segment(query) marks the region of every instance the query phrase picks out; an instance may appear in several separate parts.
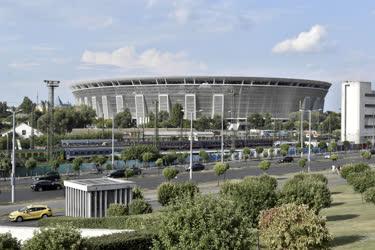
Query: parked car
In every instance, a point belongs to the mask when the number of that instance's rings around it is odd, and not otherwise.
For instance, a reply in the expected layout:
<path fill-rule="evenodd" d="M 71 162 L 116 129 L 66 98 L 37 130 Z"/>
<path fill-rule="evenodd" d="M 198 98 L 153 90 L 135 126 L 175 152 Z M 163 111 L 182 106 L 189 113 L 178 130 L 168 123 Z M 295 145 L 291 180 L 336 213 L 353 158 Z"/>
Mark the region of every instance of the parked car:
<path fill-rule="evenodd" d="M 370 152 L 371 154 L 375 154 L 375 149 L 371 149 Z"/>
<path fill-rule="evenodd" d="M 125 177 L 125 169 L 117 169 L 119 170 L 114 170 L 110 172 L 107 176 L 107 177 L 116 178 L 121 178 Z M 141 175 L 142 171 L 140 168 L 136 167 L 133 167 L 128 169 L 134 170 L 133 171 L 135 176 L 136 175 Z"/>
<path fill-rule="evenodd" d="M 294 161 L 294 158 L 290 156 L 287 156 L 282 159 L 277 162 L 279 163 L 289 163 Z"/>
<path fill-rule="evenodd" d="M 204 170 L 205 168 L 205 166 L 203 164 L 199 163 L 194 163 L 192 166 L 192 171 L 197 171 Z M 190 171 L 190 166 L 188 166 L 187 168 L 186 166 L 186 171 Z"/>
<path fill-rule="evenodd" d="M 28 206 L 20 209 L 16 211 L 11 212 L 9 215 L 9 220 L 12 221 L 21 222 L 25 220 L 36 219 L 51 217 L 53 215 L 52 212 L 51 208 L 45 205 L 30 205 Z"/>
<path fill-rule="evenodd" d="M 57 181 L 61 179 L 61 178 L 58 172 L 54 171 L 50 171 L 52 172 L 47 172 L 45 175 L 34 178 L 36 180 L 44 180 Z"/>
<path fill-rule="evenodd" d="M 54 181 L 46 180 L 38 180 L 40 181 L 36 181 L 31 185 L 31 189 L 35 191 L 56 190 L 58 190 L 62 189 L 62 185 L 59 183 Z"/>
<path fill-rule="evenodd" d="M 324 159 L 330 159 L 331 157 L 331 155 L 329 154 L 325 154 L 324 157 Z"/>

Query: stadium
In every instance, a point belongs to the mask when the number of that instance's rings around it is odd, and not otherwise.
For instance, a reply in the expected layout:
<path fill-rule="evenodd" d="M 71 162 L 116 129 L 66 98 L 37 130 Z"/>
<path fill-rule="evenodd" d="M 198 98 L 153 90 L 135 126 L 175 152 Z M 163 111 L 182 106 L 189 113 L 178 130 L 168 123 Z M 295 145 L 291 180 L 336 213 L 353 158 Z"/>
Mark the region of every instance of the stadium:
<path fill-rule="evenodd" d="M 225 119 L 244 121 L 252 113 L 270 113 L 275 119 L 288 119 L 290 113 L 298 111 L 302 102 L 302 108 L 310 110 L 323 109 L 325 97 L 331 85 L 330 83 L 321 81 L 283 78 L 247 77 L 221 76 L 197 76 L 171 77 L 141 77 L 95 80 L 74 82 L 71 87 L 77 104 L 85 104 L 92 107 L 97 113 L 98 117 L 110 118 L 115 114 L 128 108 L 138 125 L 148 121 L 148 114 L 157 110 L 170 112 L 174 104 L 179 103 L 184 108 L 185 118 L 190 119 L 191 115 L 195 120 L 201 116 L 211 117 L 224 114 Z"/>

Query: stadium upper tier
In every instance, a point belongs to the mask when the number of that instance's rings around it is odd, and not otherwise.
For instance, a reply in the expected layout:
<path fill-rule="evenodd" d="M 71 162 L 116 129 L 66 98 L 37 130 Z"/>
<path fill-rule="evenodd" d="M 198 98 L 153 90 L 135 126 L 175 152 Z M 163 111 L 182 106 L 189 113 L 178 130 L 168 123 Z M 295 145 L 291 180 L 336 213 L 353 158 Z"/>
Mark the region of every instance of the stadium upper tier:
<path fill-rule="evenodd" d="M 148 120 L 148 115 L 157 110 L 170 112 L 174 104 L 178 103 L 183 106 L 185 113 L 185 118 L 190 119 L 191 113 L 194 119 L 203 115 L 209 117 L 220 115 L 224 112 L 224 117 L 228 119 L 245 119 L 250 113 L 269 113 L 274 117 L 282 119 L 288 118 L 290 113 L 299 110 L 300 101 L 303 109 L 323 109 L 325 97 L 331 85 L 330 83 L 321 81 L 281 78 L 245 77 L 205 76 L 190 76 L 188 77 L 150 77 L 109 79 L 74 82 L 71 88 L 78 104 L 85 104 L 92 107 L 97 113 L 98 117 L 110 118 L 114 114 L 128 108 L 132 114 L 133 118 L 140 124 Z"/>

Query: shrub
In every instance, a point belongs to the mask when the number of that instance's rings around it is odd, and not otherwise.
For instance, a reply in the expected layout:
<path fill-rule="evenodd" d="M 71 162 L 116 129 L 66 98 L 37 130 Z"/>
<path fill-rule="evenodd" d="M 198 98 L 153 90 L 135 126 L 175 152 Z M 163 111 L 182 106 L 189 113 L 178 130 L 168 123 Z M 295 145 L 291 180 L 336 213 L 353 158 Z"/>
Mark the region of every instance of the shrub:
<path fill-rule="evenodd" d="M 263 153 L 263 157 L 266 158 L 268 157 L 268 151 L 264 151 Z"/>
<path fill-rule="evenodd" d="M 263 180 L 268 177 L 263 177 L 263 179 L 251 177 L 238 182 L 227 182 L 223 184 L 220 190 L 220 194 L 225 197 L 233 201 L 236 205 L 251 221 L 254 225 L 257 223 L 259 214 L 261 210 L 267 209 L 272 207 L 276 205 L 277 199 L 277 195 L 273 184 L 270 185 L 271 181 L 263 182 Z"/>
<path fill-rule="evenodd" d="M 276 190 L 277 186 L 277 179 L 266 174 L 263 174 L 258 177 L 260 182 L 266 184 L 267 184 L 272 188 L 275 190 Z"/>
<path fill-rule="evenodd" d="M 133 177 L 135 174 L 133 169 L 128 168 L 127 167 L 124 171 L 125 178 Z"/>
<path fill-rule="evenodd" d="M 289 180 L 285 183 L 280 193 L 279 198 L 279 202 L 283 204 L 291 203 L 295 203 L 298 205 L 304 204 L 317 213 L 323 208 L 329 207 L 331 203 L 331 195 L 329 190 L 326 184 L 311 177 L 304 178 L 300 178 L 296 177 Z"/>
<path fill-rule="evenodd" d="M 295 179 L 303 181 L 304 180 L 308 179 L 317 181 L 321 182 L 325 184 L 328 184 L 328 180 L 323 174 L 311 173 L 305 174 L 307 173 L 302 173 L 294 175 L 292 179 Z"/>
<path fill-rule="evenodd" d="M 2 233 L 4 234 L 0 234 L 0 249 L 9 250 L 21 250 L 21 246 L 20 241 L 19 241 L 15 238 L 9 233 Z"/>
<path fill-rule="evenodd" d="M 167 168 L 163 169 L 163 176 L 167 179 L 165 180 L 169 181 L 176 177 L 178 173 L 178 170 L 174 167 L 165 167 Z"/>
<path fill-rule="evenodd" d="M 202 160 L 204 162 L 208 162 L 209 158 L 209 154 L 204 150 L 203 149 L 199 151 L 199 156 Z"/>
<path fill-rule="evenodd" d="M 354 191 L 363 194 L 368 188 L 375 187 L 375 172 L 371 171 L 366 171 L 364 172 L 354 172 L 348 175 L 347 179 L 349 184 L 351 184 L 353 187 Z"/>
<path fill-rule="evenodd" d="M 127 205 L 121 204 L 111 203 L 113 204 L 110 204 L 108 209 L 107 212 L 107 216 L 113 217 L 116 216 L 121 216 L 128 215 L 129 213 Z"/>
<path fill-rule="evenodd" d="M 25 162 L 25 166 L 26 168 L 31 170 L 31 171 L 37 167 L 37 162 L 34 158 L 30 158 Z"/>
<path fill-rule="evenodd" d="M 299 167 L 304 168 L 305 168 L 307 161 L 307 159 L 305 158 L 301 158 L 298 162 Z"/>
<path fill-rule="evenodd" d="M 361 152 L 361 157 L 366 160 L 370 160 L 371 158 L 371 153 L 368 151 L 365 151 Z"/>
<path fill-rule="evenodd" d="M 136 188 L 135 186 L 132 190 L 132 198 L 135 199 L 144 199 L 144 195 L 142 189 L 136 186 Z"/>
<path fill-rule="evenodd" d="M 24 249 L 27 250 L 54 249 L 72 249 L 70 250 L 80 249 L 82 246 L 82 239 L 79 230 L 71 226 L 65 225 L 57 225 L 53 228 L 43 228 L 38 232 L 36 231 L 31 239 L 26 241 L 24 245 Z"/>
<path fill-rule="evenodd" d="M 162 158 L 158 158 L 155 163 L 158 168 L 159 166 L 159 168 L 163 166 L 163 159 Z"/>
<path fill-rule="evenodd" d="M 255 247 L 256 239 L 254 229 L 251 228 L 251 221 L 239 211 L 236 209 L 236 205 L 232 202 L 224 198 L 207 195 L 205 196 L 199 196 L 194 199 L 186 199 L 176 205 L 175 209 L 165 212 L 161 219 L 160 228 L 158 232 L 158 239 L 154 241 L 154 249 L 225 249 L 251 249 Z"/>
<path fill-rule="evenodd" d="M 259 167 L 263 172 L 267 171 L 270 167 L 271 164 L 268 160 L 264 160 L 260 162 L 258 166 L 259 166 Z"/>
<path fill-rule="evenodd" d="M 143 199 L 133 199 L 129 205 L 129 213 L 130 215 L 134 215 L 143 214 L 152 213 L 152 208 L 150 204 Z"/>
<path fill-rule="evenodd" d="M 331 159 L 333 162 L 338 160 L 338 155 L 336 154 L 332 154 L 331 157 Z"/>
<path fill-rule="evenodd" d="M 328 249 L 330 240 L 332 240 L 332 236 L 330 235 L 326 226 L 326 221 L 321 216 L 314 214 L 314 212 L 309 210 L 307 206 L 303 205 L 290 204 L 286 204 L 279 207 L 273 208 L 262 212 L 260 216 L 259 226 L 261 243 L 268 249 Z"/>
<path fill-rule="evenodd" d="M 368 164 L 360 163 L 356 163 L 358 164 L 347 164 L 342 167 L 340 172 L 342 177 L 345 179 L 347 178 L 347 177 L 350 173 L 354 172 L 358 173 L 359 172 L 363 172 L 369 170 L 370 170 L 370 168 Z"/>
<path fill-rule="evenodd" d="M 215 164 L 214 169 L 215 172 L 217 176 L 220 176 L 226 173 L 226 172 L 229 168 L 229 164 L 227 163 L 223 163 L 219 162 Z M 218 180 L 218 186 L 219 184 L 219 178 Z"/>
<path fill-rule="evenodd" d="M 98 236 L 100 237 L 91 237 L 84 240 L 84 245 L 86 249 L 95 250 L 109 250 L 128 249 L 137 250 L 150 249 L 152 246 L 152 242 L 155 234 L 144 232 L 127 232 L 125 233 L 116 233 L 108 235 Z"/>
<path fill-rule="evenodd" d="M 375 187 L 370 187 L 372 188 L 368 188 L 364 193 L 364 200 L 369 203 L 371 203 L 375 205 Z"/>
<path fill-rule="evenodd" d="M 260 156 L 260 154 L 265 150 L 261 147 L 256 147 L 256 149 L 255 149 L 258 159 Z"/>
<path fill-rule="evenodd" d="M 199 189 L 196 184 L 192 183 L 193 182 L 177 183 L 171 183 L 167 182 L 169 183 L 162 183 L 158 188 L 157 195 L 158 193 L 158 199 L 159 203 L 163 206 L 173 203 L 177 200 L 179 199 L 186 198 L 184 197 L 193 198 L 198 192 L 199 194 Z"/>

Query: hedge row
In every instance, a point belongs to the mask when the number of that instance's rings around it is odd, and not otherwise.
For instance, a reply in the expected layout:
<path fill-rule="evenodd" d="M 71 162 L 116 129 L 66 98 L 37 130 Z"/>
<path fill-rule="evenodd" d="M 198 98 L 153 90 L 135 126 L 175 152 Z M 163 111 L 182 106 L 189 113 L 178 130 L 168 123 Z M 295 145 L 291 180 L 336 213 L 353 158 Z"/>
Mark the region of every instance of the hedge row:
<path fill-rule="evenodd" d="M 97 237 L 92 237 L 84 240 L 84 245 L 86 249 L 95 250 L 112 250 L 127 249 L 138 250 L 151 249 L 153 240 L 156 237 L 155 234 L 146 232 L 126 232 L 122 233 L 117 233 L 109 235 L 105 235 Z"/>
<path fill-rule="evenodd" d="M 80 228 L 94 228 L 117 229 L 124 229 L 145 230 L 152 231 L 156 230 L 159 223 L 159 219 L 160 213 L 153 213 L 149 214 L 135 215 L 114 217 L 96 218 L 84 218 L 62 217 L 52 217 L 47 219 L 43 219 L 39 221 L 39 226 L 53 226 L 67 223 L 75 227 Z"/>

